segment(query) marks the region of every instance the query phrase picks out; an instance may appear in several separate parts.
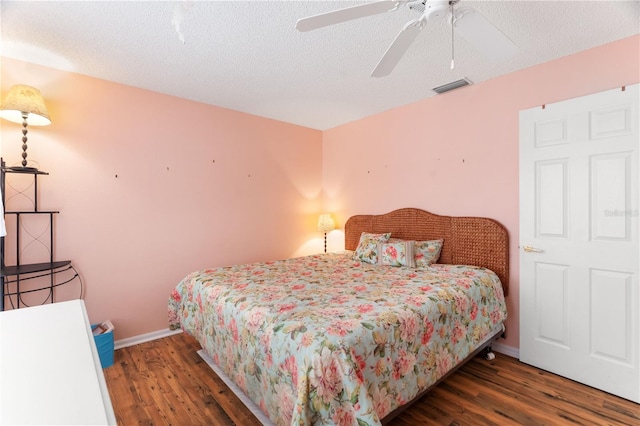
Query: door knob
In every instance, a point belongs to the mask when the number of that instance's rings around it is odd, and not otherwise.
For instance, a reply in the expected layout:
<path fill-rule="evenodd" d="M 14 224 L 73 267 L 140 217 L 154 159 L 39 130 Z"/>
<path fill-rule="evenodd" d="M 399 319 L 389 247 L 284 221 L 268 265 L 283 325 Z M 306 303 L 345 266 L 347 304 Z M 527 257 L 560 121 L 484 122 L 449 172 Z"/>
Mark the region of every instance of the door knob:
<path fill-rule="evenodd" d="M 525 245 L 524 247 L 523 245 L 523 250 L 528 253 L 542 253 L 543 251 L 542 249 L 536 248 L 530 245 Z"/>

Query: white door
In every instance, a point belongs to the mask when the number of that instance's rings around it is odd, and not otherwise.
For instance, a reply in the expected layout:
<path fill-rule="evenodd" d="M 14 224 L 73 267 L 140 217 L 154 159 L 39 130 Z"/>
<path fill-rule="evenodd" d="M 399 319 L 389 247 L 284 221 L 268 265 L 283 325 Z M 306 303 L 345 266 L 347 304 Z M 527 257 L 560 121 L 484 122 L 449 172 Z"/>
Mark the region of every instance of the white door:
<path fill-rule="evenodd" d="M 637 85 L 630 86 L 527 110 L 520 112 L 520 360 L 535 366 L 636 402 L 640 402 L 640 379 L 639 202 L 640 198 L 638 108 L 640 93 Z"/>

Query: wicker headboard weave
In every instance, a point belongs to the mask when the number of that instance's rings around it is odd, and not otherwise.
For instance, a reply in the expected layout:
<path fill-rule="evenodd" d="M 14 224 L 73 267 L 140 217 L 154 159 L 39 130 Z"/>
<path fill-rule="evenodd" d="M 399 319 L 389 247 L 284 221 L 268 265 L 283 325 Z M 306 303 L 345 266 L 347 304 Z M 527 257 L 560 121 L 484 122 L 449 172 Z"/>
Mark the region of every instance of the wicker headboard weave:
<path fill-rule="evenodd" d="M 391 232 L 393 238 L 412 240 L 430 240 L 443 239 L 444 243 L 438 263 L 449 264 L 461 264 L 485 267 L 495 272 L 502 282 L 504 294 L 508 296 L 509 284 L 509 253 L 508 234 L 505 227 L 493 219 L 477 217 L 463 217 L 441 216 L 417 208 L 405 208 L 379 215 L 356 215 L 348 219 L 345 225 L 345 249 L 356 250 L 362 232 L 380 233 Z"/>

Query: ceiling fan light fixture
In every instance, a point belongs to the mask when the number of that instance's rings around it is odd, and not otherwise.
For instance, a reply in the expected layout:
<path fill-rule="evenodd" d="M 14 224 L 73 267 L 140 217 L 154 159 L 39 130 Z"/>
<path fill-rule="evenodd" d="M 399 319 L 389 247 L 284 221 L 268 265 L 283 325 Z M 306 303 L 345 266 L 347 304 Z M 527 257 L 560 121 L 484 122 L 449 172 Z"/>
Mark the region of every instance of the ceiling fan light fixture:
<path fill-rule="evenodd" d="M 472 84 L 472 82 L 466 78 L 463 78 L 458 80 L 436 87 L 431 90 L 435 91 L 437 94 L 441 94 L 461 87 L 467 86 Z"/>

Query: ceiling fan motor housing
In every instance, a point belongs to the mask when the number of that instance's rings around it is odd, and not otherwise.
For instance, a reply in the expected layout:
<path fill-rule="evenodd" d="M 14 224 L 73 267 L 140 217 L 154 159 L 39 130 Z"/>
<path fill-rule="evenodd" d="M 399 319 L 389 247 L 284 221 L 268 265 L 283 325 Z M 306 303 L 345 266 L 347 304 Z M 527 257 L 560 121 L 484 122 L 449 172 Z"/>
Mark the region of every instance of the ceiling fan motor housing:
<path fill-rule="evenodd" d="M 449 10 L 449 6 L 450 2 L 448 1 L 443 1 L 435 0 L 431 1 L 427 0 L 425 4 L 425 11 L 424 16 L 428 19 L 438 19 L 443 18 L 448 15 Z"/>

